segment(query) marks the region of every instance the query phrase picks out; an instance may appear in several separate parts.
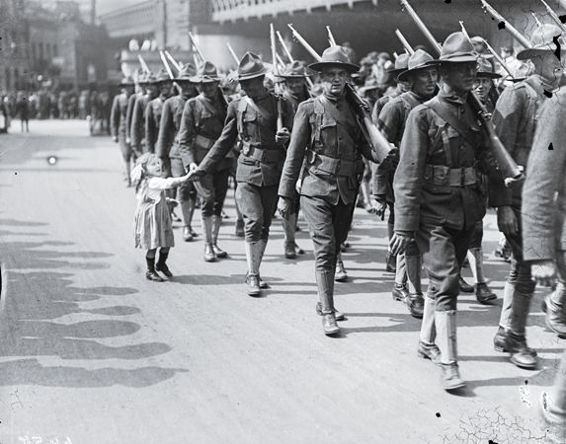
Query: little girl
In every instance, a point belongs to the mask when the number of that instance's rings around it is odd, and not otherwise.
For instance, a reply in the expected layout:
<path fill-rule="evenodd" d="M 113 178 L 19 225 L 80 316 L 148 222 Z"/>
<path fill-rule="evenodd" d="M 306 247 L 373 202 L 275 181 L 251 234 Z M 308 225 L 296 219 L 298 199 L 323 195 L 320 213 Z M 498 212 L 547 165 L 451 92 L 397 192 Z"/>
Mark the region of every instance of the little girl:
<path fill-rule="evenodd" d="M 138 158 L 136 166 L 132 172 L 132 179 L 135 186 L 138 204 L 135 212 L 134 223 L 135 247 L 147 249 L 146 258 L 147 266 L 146 279 L 161 282 L 165 280 L 156 272 L 159 271 L 169 278 L 173 276 L 166 263 L 170 248 L 174 246 L 174 238 L 170 213 L 164 190 L 179 186 L 188 179 L 189 175 L 176 178 L 162 178 L 162 161 L 158 156 L 152 153 L 146 153 Z M 156 250 L 160 248 L 158 261 L 155 265 Z"/>

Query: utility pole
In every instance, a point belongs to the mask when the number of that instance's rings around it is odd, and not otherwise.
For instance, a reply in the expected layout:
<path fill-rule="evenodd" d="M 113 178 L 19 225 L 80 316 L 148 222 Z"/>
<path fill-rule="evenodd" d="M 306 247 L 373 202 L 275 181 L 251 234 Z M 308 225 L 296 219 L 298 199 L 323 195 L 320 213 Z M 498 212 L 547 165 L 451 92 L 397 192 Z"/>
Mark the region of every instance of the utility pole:
<path fill-rule="evenodd" d="M 96 23 L 96 0 L 91 0 L 91 7 L 90 11 L 91 25 L 93 25 L 93 27 Z"/>

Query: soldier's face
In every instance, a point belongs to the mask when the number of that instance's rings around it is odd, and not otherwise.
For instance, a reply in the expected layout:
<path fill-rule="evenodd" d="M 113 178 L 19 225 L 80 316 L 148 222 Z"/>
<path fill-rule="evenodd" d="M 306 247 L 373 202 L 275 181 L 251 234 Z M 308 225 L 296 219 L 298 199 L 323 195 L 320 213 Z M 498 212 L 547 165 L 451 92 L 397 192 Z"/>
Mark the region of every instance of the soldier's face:
<path fill-rule="evenodd" d="M 476 79 L 478 66 L 476 62 L 470 62 L 466 63 L 452 63 L 446 66 L 444 71 L 445 75 L 443 79 L 446 83 L 456 91 L 461 92 L 468 92 L 472 90 Z"/>
<path fill-rule="evenodd" d="M 240 81 L 241 88 L 245 93 L 248 96 L 252 99 L 255 99 L 260 97 L 264 94 L 266 90 L 264 86 L 264 76 L 254 78 Z"/>
<path fill-rule="evenodd" d="M 435 67 L 417 71 L 412 75 L 413 81 L 413 91 L 418 95 L 422 97 L 431 97 L 434 93 L 436 89 L 436 85 L 438 80 L 438 72 Z"/>
<path fill-rule="evenodd" d="M 171 89 L 171 84 L 168 82 L 167 82 L 160 85 L 160 95 L 165 96 L 166 96 L 170 95 Z"/>
<path fill-rule="evenodd" d="M 561 62 L 551 51 L 545 52 L 538 56 L 532 59 L 532 61 L 535 66 L 535 73 L 539 74 L 551 87 L 552 89 L 556 89 L 558 86 L 564 70 Z"/>
<path fill-rule="evenodd" d="M 321 82 L 324 92 L 331 95 L 338 96 L 343 94 L 346 83 L 350 76 L 349 72 L 342 68 L 336 67 L 329 67 L 323 69 L 321 75 Z"/>
<path fill-rule="evenodd" d="M 202 83 L 199 85 L 199 89 L 204 96 L 208 98 L 212 98 L 213 97 L 217 94 L 219 82 L 205 82 L 207 83 Z"/>
<path fill-rule="evenodd" d="M 157 94 L 157 85 L 155 84 L 148 84 L 146 87 L 146 93 L 151 97 L 155 97 Z"/>
<path fill-rule="evenodd" d="M 303 92 L 304 86 L 304 80 L 301 78 L 293 79 L 295 78 L 289 78 L 285 80 L 286 89 L 292 94 L 296 96 L 301 94 Z"/>
<path fill-rule="evenodd" d="M 492 83 L 491 79 L 485 78 L 477 78 L 474 88 L 474 92 L 479 96 L 482 101 L 486 99 L 492 87 Z"/>

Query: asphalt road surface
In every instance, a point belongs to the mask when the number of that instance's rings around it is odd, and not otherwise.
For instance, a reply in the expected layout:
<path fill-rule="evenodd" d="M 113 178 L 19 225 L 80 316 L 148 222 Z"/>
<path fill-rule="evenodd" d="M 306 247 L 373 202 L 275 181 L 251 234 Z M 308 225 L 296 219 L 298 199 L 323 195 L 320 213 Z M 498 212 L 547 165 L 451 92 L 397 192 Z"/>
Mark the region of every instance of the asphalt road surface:
<path fill-rule="evenodd" d="M 107 136 L 89 137 L 86 121 L 31 121 L 29 134 L 21 135 L 17 124 L 10 135 L 0 135 L 0 228 L 3 287 L 0 317 L 0 442 L 7 443 L 345 443 L 495 442 L 500 443 L 545 442 L 537 411 L 539 392 L 551 385 L 563 344 L 545 328 L 539 301 L 546 290 L 539 289 L 533 303 L 528 330 L 529 343 L 539 352 L 541 367 L 536 371 L 520 370 L 508 362 L 508 357 L 492 350 L 500 308 L 479 305 L 472 294 L 459 296 L 458 335 L 461 374 L 470 387 L 464 396 L 449 395 L 441 389 L 439 368 L 415 356 L 420 322 L 409 315 L 405 307 L 391 298 L 393 275 L 384 272 L 386 225 L 358 208 L 350 238 L 352 247 L 344 256 L 351 282 L 337 285 L 337 307 L 347 314 L 341 338 L 326 338 L 314 309 L 316 300 L 312 246 L 303 220 L 297 242 L 308 251 L 297 260 L 284 260 L 281 221 L 275 219 L 261 274 L 272 286 L 260 300 L 248 297 L 242 284 L 246 268 L 243 241 L 234 237 L 233 190 L 229 192 L 226 210 L 229 216 L 221 230 L 220 244 L 231 256 L 217 263 L 204 263 L 202 236 L 192 243 L 183 243 L 180 227 L 175 230 L 177 244 L 168 260 L 175 277 L 171 282 L 157 283 L 145 280 L 144 252 L 133 248 L 132 222 L 136 197 L 122 180 L 119 148 Z M 498 236 L 492 213 L 485 220 L 485 265 L 492 286 L 500 296 L 509 265 L 492 257 Z M 194 229 L 202 232 L 198 215 Z"/>

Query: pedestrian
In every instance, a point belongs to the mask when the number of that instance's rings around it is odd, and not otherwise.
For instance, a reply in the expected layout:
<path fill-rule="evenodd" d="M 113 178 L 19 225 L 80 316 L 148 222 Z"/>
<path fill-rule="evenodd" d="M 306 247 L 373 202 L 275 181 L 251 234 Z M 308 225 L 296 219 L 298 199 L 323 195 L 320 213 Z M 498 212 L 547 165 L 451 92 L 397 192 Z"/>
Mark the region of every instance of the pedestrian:
<path fill-rule="evenodd" d="M 346 85 L 351 79 L 351 74 L 358 71 L 359 67 L 351 62 L 345 49 L 339 46 L 326 48 L 319 63 L 309 64 L 309 68 L 320 73 L 323 95 L 300 103 L 295 116 L 292 135 L 278 192 L 280 198 L 278 206 L 282 218 L 292 215 L 297 181 L 301 181 L 301 206 L 313 241 L 315 257 L 315 271 L 319 300 L 317 310 L 322 316 L 323 332 L 329 336 L 340 334 L 340 328 L 336 321 L 345 319 L 343 313 L 337 311 L 334 302 L 334 286 L 337 260 L 341 244 L 345 241 L 350 227 L 363 167 L 362 155 L 374 161 L 379 160 L 364 138 L 361 130 L 357 123 L 355 111 L 346 98 Z"/>
<path fill-rule="evenodd" d="M 561 338 L 566 337 L 566 180 L 564 173 L 566 169 L 566 128 L 563 123 L 566 118 L 566 91 L 560 90 L 543 105 L 530 156 L 523 191 L 523 205 L 521 214 L 523 234 L 524 260 L 531 264 L 533 276 L 539 284 L 549 286 L 558 281 L 555 291 L 544 298 L 546 310 L 546 325 Z M 553 385 L 549 392 L 543 392 L 541 398 L 541 411 L 547 427 L 547 437 L 558 443 L 566 443 L 566 351 L 565 351 Z"/>
<path fill-rule="evenodd" d="M 144 153 L 138 160 L 136 166 L 132 172 L 132 179 L 136 189 L 137 205 L 134 218 L 134 227 L 135 247 L 145 249 L 147 266 L 146 279 L 162 283 L 163 279 L 157 272 L 162 272 L 168 279 L 173 276 L 166 263 L 170 250 L 174 245 L 174 238 L 169 208 L 165 194 L 165 190 L 179 186 L 188 180 L 189 174 L 176 178 L 163 178 L 163 164 L 160 158 L 152 153 Z M 157 249 L 159 249 L 159 260 L 155 263 Z"/>
<path fill-rule="evenodd" d="M 489 141 L 481 129 L 477 114 L 470 105 L 468 96 L 473 89 L 477 70 L 477 56 L 464 33 L 458 32 L 449 35 L 443 43 L 439 60 L 439 92 L 434 98 L 410 111 L 401 143 L 399 164 L 394 178 L 395 212 L 395 233 L 392 239 L 392 251 L 401 252 L 412 240 L 416 239 L 429 280 L 417 354 L 441 366 L 442 372 L 442 386 L 448 391 L 462 389 L 465 385 L 459 374 L 456 337 L 457 327 L 456 314 L 460 265 L 464 260 L 475 225 L 484 217 L 486 210 L 486 195 L 482 182 L 485 172 L 496 175 L 495 163 L 489 162 Z"/>
<path fill-rule="evenodd" d="M 534 73 L 526 79 L 504 90 L 496 105 L 492 120 L 499 138 L 517 165 L 527 166 L 537 124 L 539 108 L 546 101 L 548 95 L 558 87 L 563 71 L 560 59 L 554 54 L 557 47 L 553 39 L 562 33 L 556 25 L 544 24 L 534 31 L 531 40 L 534 46 L 524 49 L 516 55 L 519 60 L 529 59 L 534 67 Z M 530 265 L 523 260 L 523 240 L 521 231 L 522 183 L 516 183 L 506 188 L 502 181 L 495 181 L 490 186 L 498 197 L 497 210 L 497 221 L 499 230 L 504 233 L 513 250 L 513 257 L 509 274 L 504 288 L 503 303 L 497 332 L 494 338 L 494 350 L 510 353 L 510 362 L 521 368 L 532 369 L 537 368 L 537 352 L 526 344 L 526 327 L 530 304 L 534 293 L 535 283 L 532 278 Z"/>
<path fill-rule="evenodd" d="M 288 102 L 269 93 L 263 84 L 267 70 L 260 58 L 253 53 L 247 52 L 240 61 L 238 69 L 238 80 L 246 96 L 234 100 L 228 105 L 227 115 L 222 133 L 193 174 L 195 179 L 213 171 L 232 149 L 238 139 L 241 141 L 236 178 L 238 183 L 236 198 L 245 223 L 245 247 L 248 270 L 246 277 L 247 291 L 248 295 L 254 297 L 261 296 L 261 289 L 268 286 L 260 277 L 260 267 L 267 246 L 272 218 L 277 208 L 277 191 L 289 136 L 289 131 L 292 126 L 292 112 Z M 278 127 L 278 116 L 282 121 L 282 128 Z M 282 108 L 279 117 L 278 102 Z"/>

